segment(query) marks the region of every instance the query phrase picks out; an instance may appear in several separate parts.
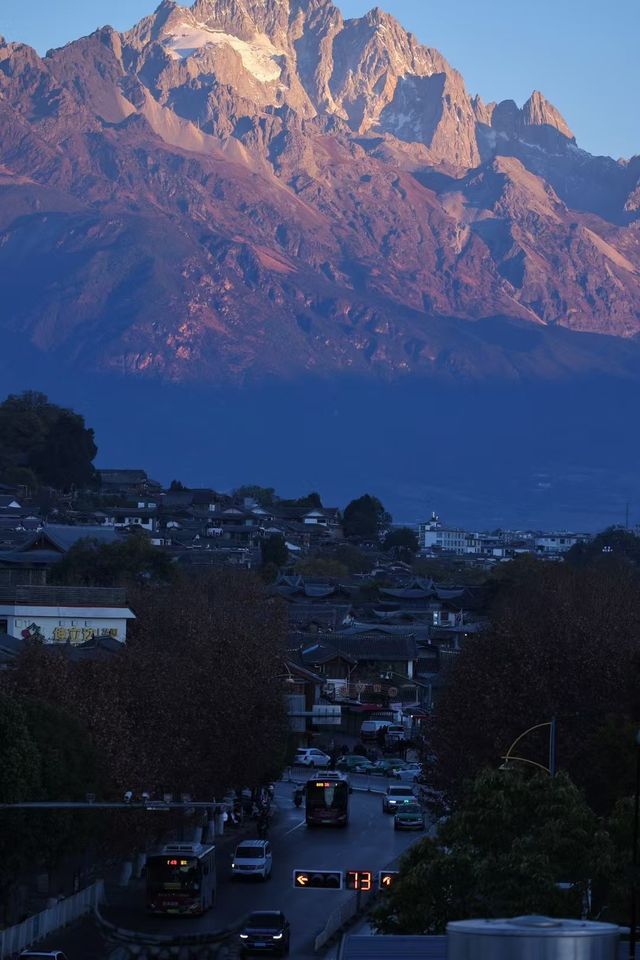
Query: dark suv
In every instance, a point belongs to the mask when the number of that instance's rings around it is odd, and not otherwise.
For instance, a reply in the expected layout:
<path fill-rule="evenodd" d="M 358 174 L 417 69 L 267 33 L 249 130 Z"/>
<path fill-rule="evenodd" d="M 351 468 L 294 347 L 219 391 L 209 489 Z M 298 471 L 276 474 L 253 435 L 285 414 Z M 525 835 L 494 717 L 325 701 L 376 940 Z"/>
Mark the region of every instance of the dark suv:
<path fill-rule="evenodd" d="M 290 925 L 281 911 L 259 911 L 250 914 L 240 934 L 240 949 L 241 957 L 246 957 L 250 954 L 267 953 L 273 953 L 282 956 L 288 954 L 290 941 Z"/>

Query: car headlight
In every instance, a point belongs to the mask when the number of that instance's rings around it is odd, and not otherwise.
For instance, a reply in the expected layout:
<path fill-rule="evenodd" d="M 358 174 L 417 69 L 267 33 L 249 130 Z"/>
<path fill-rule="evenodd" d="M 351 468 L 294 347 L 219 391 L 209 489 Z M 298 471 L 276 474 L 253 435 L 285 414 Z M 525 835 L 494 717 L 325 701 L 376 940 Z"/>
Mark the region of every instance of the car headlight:
<path fill-rule="evenodd" d="M 248 939 L 248 935 L 246 934 L 240 934 L 240 939 Z"/>
<path fill-rule="evenodd" d="M 273 935 L 273 939 L 275 940 L 279 940 L 283 938 L 283 934 L 281 931 L 281 933 Z"/>

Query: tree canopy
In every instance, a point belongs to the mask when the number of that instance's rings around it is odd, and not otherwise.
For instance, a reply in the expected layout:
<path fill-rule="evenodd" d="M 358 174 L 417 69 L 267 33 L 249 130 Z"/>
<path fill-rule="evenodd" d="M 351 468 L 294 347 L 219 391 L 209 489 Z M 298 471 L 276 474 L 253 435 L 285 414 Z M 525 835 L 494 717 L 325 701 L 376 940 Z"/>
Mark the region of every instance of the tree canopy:
<path fill-rule="evenodd" d="M 407 554 L 411 560 L 419 550 L 419 541 L 417 533 L 409 527 L 399 527 L 388 532 L 384 538 L 383 549 L 387 552 L 395 552 L 401 554 Z"/>
<path fill-rule="evenodd" d="M 83 488 L 91 485 L 96 478 L 93 463 L 97 453 L 93 430 L 85 426 L 84 418 L 79 414 L 51 403 L 44 394 L 30 391 L 19 395 L 9 395 L 0 406 L 0 478 L 9 483 L 34 482 L 65 491 L 73 487 Z"/>
<path fill-rule="evenodd" d="M 48 708 L 62 709 L 82 726 L 104 763 L 104 776 L 113 789 L 190 792 L 206 799 L 221 795 L 231 785 L 256 785 L 275 775 L 284 761 L 287 728 L 281 685 L 286 630 L 281 608 L 265 594 L 262 584 L 249 574 L 226 571 L 200 578 L 180 579 L 168 587 L 146 587 L 130 593 L 137 617 L 123 650 L 104 660 L 76 663 L 54 646 L 33 643 L 19 656 L 15 667 L 0 677 L 0 685 L 18 701 L 43 704 L 37 735 L 30 731 L 24 708 L 13 705 L 9 719 L 14 743 L 24 743 L 21 752 L 28 758 L 30 745 L 51 742 L 55 719 Z M 78 763 L 69 781 L 80 782 L 83 738 L 67 733 Z M 52 744 L 60 756 L 65 756 L 61 742 Z"/>
<path fill-rule="evenodd" d="M 601 567 L 628 563 L 636 567 L 640 565 L 640 538 L 634 533 L 626 529 L 618 527 L 611 527 L 601 532 L 589 542 L 575 544 L 569 551 L 566 558 L 567 563 L 576 567 L 584 567 L 597 565 Z"/>
<path fill-rule="evenodd" d="M 279 568 L 287 564 L 289 557 L 289 553 L 285 539 L 281 534 L 272 534 L 261 542 L 261 555 L 263 566 L 272 565 Z"/>
<path fill-rule="evenodd" d="M 368 541 L 377 541 L 391 522 L 391 517 L 377 497 L 369 494 L 365 494 L 359 498 L 350 502 L 344 510 L 343 519 L 343 530 L 346 537 Z"/>
<path fill-rule="evenodd" d="M 97 586 L 115 586 L 141 582 L 160 583 L 171 582 L 175 575 L 173 564 L 168 554 L 153 545 L 144 531 L 132 530 L 126 538 L 119 542 L 104 544 L 88 538 L 77 541 L 52 569 L 49 578 L 51 583 L 66 585 Z"/>
<path fill-rule="evenodd" d="M 262 507 L 266 509 L 274 505 L 277 499 L 275 489 L 271 487 L 262 487 L 258 485 L 244 485 L 237 488 L 233 491 L 233 496 L 240 499 L 244 498 L 253 499 Z"/>
<path fill-rule="evenodd" d="M 531 726 L 558 718 L 559 763 L 587 793 L 597 812 L 607 813 L 615 799 L 628 793 L 633 764 L 627 764 L 628 746 L 608 728 L 620 729 L 640 715 L 635 679 L 638 667 L 637 638 L 640 631 L 639 580 L 634 569 L 573 568 L 567 564 L 539 563 L 527 566 L 527 576 L 515 576 L 499 587 L 489 630 L 467 638 L 438 704 L 427 748 L 438 756 L 438 774 L 444 787 L 458 793 L 465 778 L 476 774 L 485 764 L 497 765 L 512 741 Z M 547 764 L 548 729 L 528 736 L 520 748 L 527 759 Z M 605 743 L 612 753 L 603 764 L 601 750 Z M 616 770 L 621 780 L 611 780 Z"/>
<path fill-rule="evenodd" d="M 322 509 L 323 506 L 320 494 L 316 492 L 312 492 L 307 495 L 299 498 L 289 499 L 278 499 L 278 505 L 284 507 L 292 507 L 312 510 L 313 509 Z"/>
<path fill-rule="evenodd" d="M 399 879 L 372 916 L 379 933 L 424 934 L 444 933 L 448 922 L 475 916 L 492 917 L 538 914 L 581 917 L 589 881 L 597 887 L 600 880 L 608 880 L 616 867 L 612 840 L 573 783 L 563 773 L 552 779 L 544 773 L 531 776 L 512 771 L 485 771 L 472 782 L 458 809 L 445 821 L 439 824 L 435 837 L 426 839 L 411 848 L 401 862 Z M 572 884 L 569 889 L 559 889 L 558 884 Z M 595 913 L 603 904 L 593 903 Z"/>
<path fill-rule="evenodd" d="M 38 795 L 41 785 L 41 757 L 30 730 L 27 716 L 20 702 L 6 695 L 0 695 L 0 802 L 15 803 Z"/>

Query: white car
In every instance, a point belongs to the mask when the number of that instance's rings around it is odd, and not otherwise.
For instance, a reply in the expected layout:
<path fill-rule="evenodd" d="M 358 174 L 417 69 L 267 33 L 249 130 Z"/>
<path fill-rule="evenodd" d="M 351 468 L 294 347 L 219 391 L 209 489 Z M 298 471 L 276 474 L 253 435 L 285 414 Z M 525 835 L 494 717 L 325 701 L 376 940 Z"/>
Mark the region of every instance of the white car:
<path fill-rule="evenodd" d="M 330 763 L 330 757 L 325 753 L 316 748 L 299 748 L 296 752 L 295 765 L 311 767 L 328 767 Z"/>
<path fill-rule="evenodd" d="M 382 809 L 384 813 L 395 813 L 397 809 L 405 803 L 415 803 L 416 799 L 412 786 L 404 785 L 388 785 L 382 801 Z"/>
<path fill-rule="evenodd" d="M 422 765 L 419 763 L 411 763 L 401 768 L 393 769 L 392 774 L 393 777 L 399 780 L 416 782 L 422 773 Z"/>
<path fill-rule="evenodd" d="M 260 839 L 242 841 L 236 848 L 232 856 L 232 876 L 261 877 L 264 881 L 270 878 L 272 871 L 272 849 L 269 841 Z"/>

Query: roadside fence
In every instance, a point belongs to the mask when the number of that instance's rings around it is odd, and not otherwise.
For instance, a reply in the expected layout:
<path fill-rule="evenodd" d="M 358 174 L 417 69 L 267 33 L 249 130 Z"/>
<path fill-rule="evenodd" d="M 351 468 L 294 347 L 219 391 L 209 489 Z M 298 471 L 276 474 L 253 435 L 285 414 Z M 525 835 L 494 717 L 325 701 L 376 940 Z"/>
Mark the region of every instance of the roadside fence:
<path fill-rule="evenodd" d="M 324 948 L 331 939 L 351 921 L 364 912 L 377 894 L 373 891 L 356 893 L 347 901 L 336 908 L 329 914 L 325 926 L 315 938 L 314 949 L 317 952 Z"/>
<path fill-rule="evenodd" d="M 0 960 L 11 957 L 87 913 L 91 912 L 104 900 L 104 881 L 98 880 L 92 885 L 40 912 L 18 924 L 0 931 Z"/>

